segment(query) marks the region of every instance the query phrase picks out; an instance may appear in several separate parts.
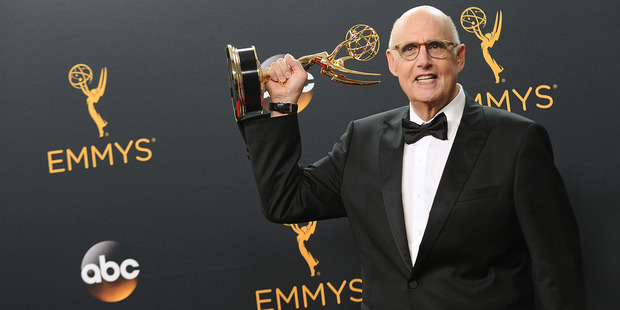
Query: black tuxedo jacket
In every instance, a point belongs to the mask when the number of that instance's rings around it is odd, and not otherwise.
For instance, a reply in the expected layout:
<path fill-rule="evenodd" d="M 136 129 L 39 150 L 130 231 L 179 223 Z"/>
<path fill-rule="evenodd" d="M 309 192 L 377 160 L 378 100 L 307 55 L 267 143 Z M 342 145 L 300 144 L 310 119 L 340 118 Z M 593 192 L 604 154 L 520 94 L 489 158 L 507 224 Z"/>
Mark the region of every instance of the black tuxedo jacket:
<path fill-rule="evenodd" d="M 271 221 L 281 223 L 301 222 L 347 216 L 350 222 L 362 266 L 363 296 L 362 309 L 386 310 L 437 309 L 514 309 L 533 310 L 538 297 L 543 309 L 586 309 L 578 228 L 562 180 L 554 165 L 552 151 L 546 131 L 538 124 L 512 113 L 481 106 L 469 98 L 439 185 L 415 265 L 412 264 L 406 236 L 401 195 L 401 178 L 404 141 L 402 137 L 401 120 L 409 112 L 407 106 L 351 122 L 340 140 L 326 157 L 303 169 L 297 164 L 302 150 L 296 116 L 250 120 L 242 124 L 265 216 Z"/>

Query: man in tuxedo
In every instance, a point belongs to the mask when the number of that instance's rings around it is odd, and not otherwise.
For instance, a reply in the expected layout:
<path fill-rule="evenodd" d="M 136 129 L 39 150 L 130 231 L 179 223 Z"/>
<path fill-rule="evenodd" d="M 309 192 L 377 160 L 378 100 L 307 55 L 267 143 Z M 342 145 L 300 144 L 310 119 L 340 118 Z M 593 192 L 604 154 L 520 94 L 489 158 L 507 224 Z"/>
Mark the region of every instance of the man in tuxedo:
<path fill-rule="evenodd" d="M 363 294 L 362 309 L 384 310 L 445 309 L 585 309 L 586 303 L 578 228 L 563 182 L 554 164 L 550 142 L 544 128 L 532 121 L 506 111 L 480 106 L 466 95 L 456 78 L 465 65 L 465 46 L 459 43 L 456 27 L 449 17 L 435 8 L 424 6 L 407 11 L 395 22 L 386 54 L 391 73 L 398 78 L 401 87 L 409 101 L 409 105 L 351 122 L 340 140 L 324 158 L 305 168 L 298 166 L 301 145 L 294 105 L 301 93 L 307 74 L 290 54 L 274 63 L 264 71 L 271 77 L 266 86 L 273 102 L 271 116 L 241 121 L 265 216 L 272 222 L 294 223 L 348 216 L 362 266 Z"/>

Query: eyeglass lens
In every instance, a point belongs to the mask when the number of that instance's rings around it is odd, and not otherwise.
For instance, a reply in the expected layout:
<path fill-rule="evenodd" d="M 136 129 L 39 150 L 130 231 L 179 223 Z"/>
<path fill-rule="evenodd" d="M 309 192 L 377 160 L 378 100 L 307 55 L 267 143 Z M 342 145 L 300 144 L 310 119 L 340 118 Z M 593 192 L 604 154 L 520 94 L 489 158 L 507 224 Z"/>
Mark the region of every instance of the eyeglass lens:
<path fill-rule="evenodd" d="M 425 45 L 428 53 L 430 57 L 437 58 L 442 58 L 446 56 L 448 47 L 446 43 L 439 41 L 428 41 L 430 42 L 423 43 L 409 42 L 404 44 L 400 46 L 398 50 L 403 58 L 412 60 L 412 59 L 416 58 L 419 53 L 421 45 Z"/>

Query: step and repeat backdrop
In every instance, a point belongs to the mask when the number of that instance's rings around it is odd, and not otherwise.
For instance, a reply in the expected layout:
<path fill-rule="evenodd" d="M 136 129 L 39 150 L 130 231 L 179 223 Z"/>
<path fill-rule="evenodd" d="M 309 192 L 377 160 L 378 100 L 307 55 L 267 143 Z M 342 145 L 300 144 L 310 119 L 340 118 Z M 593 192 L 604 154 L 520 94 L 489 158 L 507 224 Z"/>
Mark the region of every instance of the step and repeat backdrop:
<path fill-rule="evenodd" d="M 425 3 L 406 1 L 99 1 L 1 1 L 0 6 L 0 289 L 0 309 L 359 309 L 362 289 L 358 259 L 346 219 L 287 225 L 272 224 L 263 218 L 243 140 L 237 128 L 230 99 L 225 49 L 228 43 L 239 48 L 255 46 L 260 62 L 287 52 L 297 57 L 334 49 L 354 24 L 369 24 L 379 33 L 381 48 L 378 56 L 368 62 L 346 62 L 354 70 L 380 73 L 380 84 L 362 87 L 333 84 L 313 67 L 305 91 L 311 101 L 299 116 L 304 148 L 302 164 L 310 164 L 326 154 L 351 120 L 407 104 L 395 78 L 389 73 L 384 53 L 393 21 L 409 8 L 422 4 L 434 5 L 452 17 L 467 48 L 466 66 L 458 81 L 478 103 L 520 114 L 542 123 L 551 134 L 557 165 L 564 176 L 580 227 L 590 308 L 615 309 L 620 306 L 617 290 L 620 274 L 620 230 L 618 142 L 617 64 L 619 4 L 612 1 L 432 1 Z"/>

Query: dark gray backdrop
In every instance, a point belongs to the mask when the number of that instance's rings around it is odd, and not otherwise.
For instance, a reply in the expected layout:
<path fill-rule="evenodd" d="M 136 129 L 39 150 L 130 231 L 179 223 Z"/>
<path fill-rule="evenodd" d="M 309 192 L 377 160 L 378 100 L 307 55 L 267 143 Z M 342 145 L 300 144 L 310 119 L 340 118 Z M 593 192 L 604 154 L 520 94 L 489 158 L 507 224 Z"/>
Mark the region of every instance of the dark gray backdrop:
<path fill-rule="evenodd" d="M 304 308 L 302 286 L 314 291 L 323 286 L 326 301 L 308 299 L 308 309 L 359 309 L 359 294 L 349 288 L 349 282 L 359 277 L 359 266 L 345 219 L 319 222 L 306 248 L 319 260 L 318 275 L 312 278 L 297 248 L 296 235 L 289 227 L 269 223 L 262 218 L 244 146 L 233 119 L 226 74 L 225 45 L 256 46 L 260 59 L 286 52 L 299 56 L 331 49 L 343 39 L 348 28 L 361 22 L 373 26 L 382 38 L 381 53 L 369 63 L 349 63 L 355 69 L 381 73 L 382 84 L 364 88 L 335 85 L 311 69 L 316 82 L 312 104 L 300 115 L 304 148 L 303 163 L 310 163 L 326 153 L 352 119 L 406 104 L 397 82 L 388 72 L 384 54 L 393 20 L 409 8 L 423 3 L 407 1 L 361 1 L 352 2 L 306 1 L 259 2 L 255 1 L 3 1 L 0 5 L 0 141 L 0 301 L 4 309 L 76 308 L 97 309 L 277 309 L 275 290 L 288 294 L 298 288 L 300 308 Z M 612 1 L 475 1 L 465 3 L 453 0 L 429 2 L 458 20 L 464 10 L 475 5 L 485 12 L 489 21 L 484 31 L 491 32 L 496 12 L 503 12 L 502 34 L 490 53 L 505 69 L 498 85 L 481 55 L 478 39 L 458 26 L 462 42 L 467 45 L 467 63 L 459 81 L 470 95 L 482 94 L 486 104 L 487 92 L 498 100 L 508 91 L 512 111 L 538 121 L 549 130 L 556 154 L 556 162 L 565 179 L 581 230 L 590 309 L 616 309 L 620 304 L 616 288 L 620 274 L 618 190 L 618 127 L 613 118 L 620 110 L 615 102 L 618 38 L 617 3 Z M 91 297 L 80 277 L 81 260 L 90 247 L 103 240 L 115 240 L 128 249 L 140 264 L 139 284 L 131 296 L 118 303 L 108 304 Z M 48 151 L 75 152 L 94 146 L 102 152 L 108 144 L 125 146 L 140 139 L 151 155 L 146 162 L 135 158 L 148 154 L 131 147 L 126 164 L 116 150 L 113 166 L 101 159 L 96 168 L 75 164 L 72 171 L 49 173 Z M 68 83 L 68 70 L 81 62 L 94 71 L 94 89 L 104 66 L 108 71 L 106 90 L 96 107 L 108 124 L 108 136 L 100 138 L 86 108 L 86 96 Z M 327 286 L 328 281 L 337 288 L 347 280 L 339 302 Z M 535 105 L 551 103 L 534 92 L 542 84 L 541 94 L 552 98 L 553 104 L 544 110 Z M 525 112 L 514 90 L 522 96 L 532 87 Z M 295 302 L 282 304 L 281 309 L 295 309 Z M 273 300 L 257 305 L 257 290 L 261 298 Z"/>

